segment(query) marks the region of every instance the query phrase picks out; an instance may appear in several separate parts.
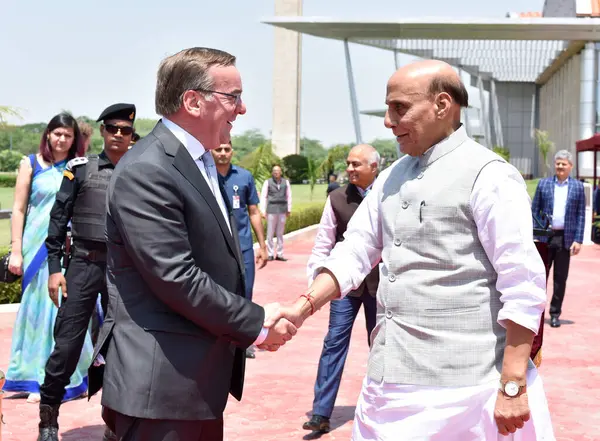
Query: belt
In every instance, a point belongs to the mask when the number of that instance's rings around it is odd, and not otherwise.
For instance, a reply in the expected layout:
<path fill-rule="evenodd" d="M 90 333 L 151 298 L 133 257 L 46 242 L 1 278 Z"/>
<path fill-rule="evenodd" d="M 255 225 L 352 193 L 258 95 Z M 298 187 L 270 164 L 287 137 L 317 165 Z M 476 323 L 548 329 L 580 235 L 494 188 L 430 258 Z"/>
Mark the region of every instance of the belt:
<path fill-rule="evenodd" d="M 83 258 L 91 261 L 104 262 L 106 261 L 107 254 L 106 250 L 92 250 L 78 249 L 76 248 L 73 253 L 75 257 Z"/>

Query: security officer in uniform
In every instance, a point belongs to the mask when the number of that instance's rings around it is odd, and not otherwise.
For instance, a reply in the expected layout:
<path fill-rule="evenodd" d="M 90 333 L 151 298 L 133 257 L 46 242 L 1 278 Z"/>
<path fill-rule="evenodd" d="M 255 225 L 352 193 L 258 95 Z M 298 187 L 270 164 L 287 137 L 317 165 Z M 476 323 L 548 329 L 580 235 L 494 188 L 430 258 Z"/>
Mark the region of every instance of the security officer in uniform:
<path fill-rule="evenodd" d="M 108 302 L 105 277 L 106 261 L 105 227 L 106 203 L 106 191 L 115 166 L 120 159 L 128 150 L 131 141 L 136 110 L 135 105 L 119 103 L 109 106 L 96 121 L 102 121 L 100 131 L 104 139 L 104 149 L 100 154 L 71 160 L 66 167 L 62 184 L 51 212 L 51 217 L 46 244 L 48 250 L 49 282 L 49 294 L 55 304 L 59 305 L 58 292 L 60 287 L 62 294 L 62 301 L 58 311 L 54 331 L 55 347 L 46 364 L 44 384 L 40 388 L 40 408 L 39 441 L 58 441 L 58 414 L 69 380 L 77 365 L 99 293 L 103 310 L 107 311 Z M 61 271 L 61 261 L 69 220 L 73 239 L 72 256 L 65 278 Z M 107 427 L 104 440 L 116 439 Z"/>

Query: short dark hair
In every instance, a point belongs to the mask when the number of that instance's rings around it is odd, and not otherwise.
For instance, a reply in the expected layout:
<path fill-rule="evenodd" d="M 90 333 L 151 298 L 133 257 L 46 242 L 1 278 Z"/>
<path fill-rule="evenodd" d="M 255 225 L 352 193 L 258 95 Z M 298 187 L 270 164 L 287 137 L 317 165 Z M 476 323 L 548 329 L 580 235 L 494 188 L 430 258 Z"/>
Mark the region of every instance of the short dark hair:
<path fill-rule="evenodd" d="M 164 59 L 159 66 L 155 96 L 155 108 L 157 114 L 165 116 L 176 113 L 181 106 L 184 93 L 188 90 L 206 91 L 211 89 L 214 81 L 212 77 L 208 72 L 212 66 L 228 66 L 235 65 L 236 57 L 224 51 L 216 49 L 200 47 L 195 47 L 180 51 L 176 54 Z"/>
<path fill-rule="evenodd" d="M 429 94 L 433 96 L 444 92 L 451 96 L 454 102 L 465 108 L 468 108 L 468 93 L 462 81 L 444 76 L 438 76 L 433 78 L 429 86 Z"/>

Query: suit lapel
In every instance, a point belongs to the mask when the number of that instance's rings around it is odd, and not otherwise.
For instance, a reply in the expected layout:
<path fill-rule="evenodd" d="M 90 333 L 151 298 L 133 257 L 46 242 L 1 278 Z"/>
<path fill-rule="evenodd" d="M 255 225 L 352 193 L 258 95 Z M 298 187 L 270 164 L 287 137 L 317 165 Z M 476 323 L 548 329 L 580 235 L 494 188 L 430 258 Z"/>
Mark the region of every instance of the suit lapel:
<path fill-rule="evenodd" d="M 228 228 L 225 220 L 216 199 L 195 162 L 185 147 L 179 141 L 163 124 L 159 122 L 153 132 L 161 141 L 165 149 L 166 154 L 173 157 L 173 165 L 179 172 L 198 192 L 204 199 L 216 218 L 227 243 L 239 264 L 241 264 L 234 239 Z M 232 232 L 235 224 L 231 224 Z"/>
<path fill-rule="evenodd" d="M 549 211 L 548 215 L 552 216 L 553 212 L 554 204 L 555 181 L 554 178 L 550 178 L 549 181 L 549 190 L 550 194 L 549 203 Z"/>

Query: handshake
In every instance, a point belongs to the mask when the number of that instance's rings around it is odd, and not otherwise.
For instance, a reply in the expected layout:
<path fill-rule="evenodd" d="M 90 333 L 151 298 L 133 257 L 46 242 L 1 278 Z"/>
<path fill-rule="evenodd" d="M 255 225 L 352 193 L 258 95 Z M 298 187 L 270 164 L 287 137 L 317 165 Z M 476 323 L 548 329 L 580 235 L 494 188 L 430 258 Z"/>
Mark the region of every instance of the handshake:
<path fill-rule="evenodd" d="M 284 307 L 277 303 L 273 303 L 264 305 L 265 315 L 264 327 L 268 329 L 268 334 L 266 338 L 257 348 L 270 351 L 276 351 L 288 341 L 297 333 L 297 329 L 300 328 L 304 320 L 301 309 L 294 306 L 288 306 Z"/>

